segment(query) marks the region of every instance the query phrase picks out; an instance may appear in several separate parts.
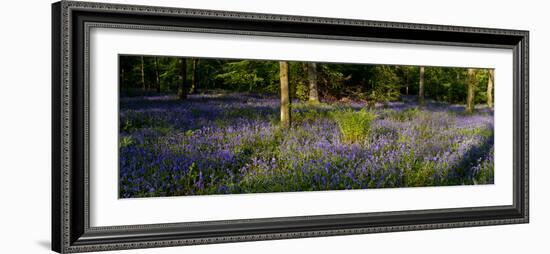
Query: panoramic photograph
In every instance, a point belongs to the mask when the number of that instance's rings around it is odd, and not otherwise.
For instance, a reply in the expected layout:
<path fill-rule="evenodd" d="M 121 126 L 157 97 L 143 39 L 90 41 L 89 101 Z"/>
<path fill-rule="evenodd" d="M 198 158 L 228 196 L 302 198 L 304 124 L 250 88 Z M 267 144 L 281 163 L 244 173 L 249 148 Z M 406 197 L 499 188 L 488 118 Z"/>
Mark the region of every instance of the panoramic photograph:
<path fill-rule="evenodd" d="M 118 198 L 127 198 L 339 190 L 494 184 L 494 69 L 291 61 L 205 58 L 135 55 L 119 55 L 118 184 Z"/>

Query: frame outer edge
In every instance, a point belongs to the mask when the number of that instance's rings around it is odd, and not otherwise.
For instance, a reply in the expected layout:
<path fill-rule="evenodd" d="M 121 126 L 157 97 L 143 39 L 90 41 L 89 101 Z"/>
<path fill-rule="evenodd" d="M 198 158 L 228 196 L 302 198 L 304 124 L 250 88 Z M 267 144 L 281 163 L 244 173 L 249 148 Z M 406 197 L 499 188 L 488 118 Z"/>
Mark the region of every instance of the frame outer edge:
<path fill-rule="evenodd" d="M 524 36 L 523 43 L 524 43 L 522 67 L 523 69 L 523 78 L 522 83 L 524 91 L 524 107 L 523 111 L 524 117 L 523 127 L 524 131 L 524 163 L 523 167 L 524 173 L 524 180 L 523 178 L 524 189 L 523 191 L 525 196 L 524 203 L 524 222 L 529 224 L 530 216 L 530 183 L 530 174 L 529 170 L 530 160 L 529 156 L 530 156 L 529 146 L 530 142 L 530 133 L 529 122 L 530 118 L 529 83 L 529 58 L 530 48 L 529 31 L 525 31 Z"/>
<path fill-rule="evenodd" d="M 61 222 L 62 226 L 61 245 L 60 253 L 71 253 L 71 203 L 70 198 L 71 186 L 71 134 L 72 112 L 71 83 L 72 77 L 71 46 L 70 37 L 72 33 L 70 24 L 71 20 L 70 14 L 72 2 L 66 1 L 61 1 L 61 52 L 62 71 L 61 78 L 61 122 L 62 126 L 61 135 L 62 163 L 61 168 L 62 172 L 60 185 L 62 189 L 61 206 L 62 204 Z"/>
<path fill-rule="evenodd" d="M 268 240 L 342 235 L 434 229 L 506 224 L 529 223 L 529 176 L 528 171 L 529 157 L 529 98 L 528 79 L 529 64 L 528 59 L 529 31 L 434 25 L 355 20 L 263 14 L 185 9 L 162 7 L 63 1 L 54 3 L 60 6 L 60 53 L 58 57 L 60 62 L 60 88 L 57 92 L 59 96 L 60 117 L 59 122 L 61 127 L 59 131 L 60 153 L 60 181 L 58 185 L 61 191 L 60 202 L 60 247 L 59 252 L 64 253 L 146 248 L 202 244 Z M 72 160 L 71 156 L 72 96 L 71 85 L 72 79 L 71 32 L 71 13 L 73 9 L 86 9 L 98 11 L 116 11 L 141 14 L 177 15 L 198 17 L 204 15 L 208 16 L 219 15 L 224 18 L 237 19 L 266 20 L 280 20 L 326 24 L 340 24 L 391 28 L 416 29 L 436 31 L 460 31 L 472 33 L 484 33 L 523 37 L 521 50 L 522 54 L 518 68 L 522 70 L 521 81 L 523 96 L 522 108 L 523 123 L 519 123 L 524 131 L 521 138 L 524 143 L 523 149 L 522 190 L 524 195 L 521 218 L 500 219 L 479 221 L 469 221 L 374 227 L 370 228 L 341 229 L 317 231 L 291 232 L 280 233 L 200 238 L 195 239 L 164 240 L 141 242 L 110 243 L 95 245 L 74 245 L 71 241 L 71 204 L 70 197 Z M 52 235 L 52 241 L 57 236 Z"/>
<path fill-rule="evenodd" d="M 116 11 L 131 14 L 155 14 L 175 16 L 197 17 L 201 17 L 205 16 L 215 18 L 219 18 L 243 20 L 274 21 L 300 22 L 304 23 L 321 24 L 363 26 L 398 29 L 415 29 L 431 31 L 445 31 L 500 35 L 518 36 L 522 36 L 529 31 L 522 30 L 504 29 L 464 26 L 455 26 L 435 24 L 414 23 L 410 23 L 390 21 L 383 21 L 352 19 L 328 17 L 308 16 L 303 16 L 283 14 L 260 13 L 203 9 L 196 9 L 176 7 L 145 5 L 136 5 L 117 3 L 108 3 L 62 0 L 70 4 L 74 9 L 86 9 L 104 12 Z"/>
<path fill-rule="evenodd" d="M 52 4 L 51 8 L 52 22 L 51 26 L 52 28 L 51 36 L 52 48 L 51 56 L 52 70 L 52 85 L 51 96 L 52 100 L 51 104 L 52 116 L 52 145 L 51 180 L 52 186 L 51 214 L 52 218 L 51 225 L 51 249 L 57 252 L 61 252 L 61 213 L 62 211 L 60 198 L 61 194 L 60 178 L 61 174 L 61 157 L 60 146 L 61 142 L 60 138 L 61 124 L 60 110 L 61 106 L 60 98 L 61 86 L 61 73 L 62 71 L 60 51 L 61 34 L 60 2 Z"/>

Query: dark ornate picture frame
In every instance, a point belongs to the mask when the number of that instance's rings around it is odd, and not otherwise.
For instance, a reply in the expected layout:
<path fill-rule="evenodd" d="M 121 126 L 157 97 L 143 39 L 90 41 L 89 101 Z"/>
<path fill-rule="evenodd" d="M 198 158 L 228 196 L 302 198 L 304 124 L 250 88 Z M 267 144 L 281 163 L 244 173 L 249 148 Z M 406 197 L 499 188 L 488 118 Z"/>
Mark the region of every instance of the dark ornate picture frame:
<path fill-rule="evenodd" d="M 528 181 L 529 121 L 528 74 L 529 70 L 528 31 L 357 20 L 247 13 L 81 2 L 62 1 L 52 4 L 52 250 L 64 253 L 203 244 L 356 234 L 523 223 L 529 222 L 529 186 Z M 256 219 L 103 227 L 90 227 L 89 222 L 89 146 L 88 55 L 89 47 L 88 34 L 91 27 L 107 27 L 150 30 L 203 32 L 307 38 L 405 43 L 409 44 L 442 45 L 513 49 L 513 95 L 513 156 L 513 205 L 385 212 Z"/>

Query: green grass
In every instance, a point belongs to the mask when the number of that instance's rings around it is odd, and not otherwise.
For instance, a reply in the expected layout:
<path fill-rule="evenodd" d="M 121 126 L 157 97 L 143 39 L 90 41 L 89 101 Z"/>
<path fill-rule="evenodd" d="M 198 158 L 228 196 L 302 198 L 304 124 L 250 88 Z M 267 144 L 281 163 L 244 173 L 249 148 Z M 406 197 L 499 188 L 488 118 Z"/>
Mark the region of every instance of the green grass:
<path fill-rule="evenodd" d="M 376 114 L 370 111 L 363 109 L 359 111 L 346 110 L 339 112 L 333 112 L 332 115 L 338 126 L 342 136 L 342 141 L 349 143 L 353 143 L 362 141 L 367 139 L 370 133 L 371 129 L 371 125 L 372 121 L 376 118 Z"/>

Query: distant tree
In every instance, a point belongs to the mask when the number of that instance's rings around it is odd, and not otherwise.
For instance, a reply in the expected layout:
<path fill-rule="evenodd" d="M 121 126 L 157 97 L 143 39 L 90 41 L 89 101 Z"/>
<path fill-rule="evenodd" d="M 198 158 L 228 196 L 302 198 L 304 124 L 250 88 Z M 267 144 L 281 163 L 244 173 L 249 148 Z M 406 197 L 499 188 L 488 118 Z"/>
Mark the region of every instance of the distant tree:
<path fill-rule="evenodd" d="M 181 81 L 178 88 L 178 93 L 177 91 L 178 98 L 182 100 L 187 98 L 188 89 L 187 80 L 187 59 L 185 58 L 181 58 L 179 59 L 180 65 L 180 73 Z"/>
<path fill-rule="evenodd" d="M 356 64 L 292 62 L 288 62 L 288 81 L 290 98 L 314 102 L 322 100 L 329 102 L 338 100 L 345 101 L 351 100 L 368 102 L 369 107 L 382 103 L 399 100 L 402 94 L 418 94 L 418 104 L 424 105 L 427 98 L 438 101 L 471 105 L 487 103 L 488 107 L 494 107 L 494 70 L 476 68 L 473 89 L 473 102 L 469 102 L 472 95 L 467 68 L 403 66 Z M 140 90 L 146 91 L 152 89 L 158 92 L 171 92 L 183 100 L 198 89 L 221 89 L 233 92 L 245 92 L 278 94 L 281 88 L 280 61 L 256 60 L 209 59 L 191 58 L 185 59 L 177 57 L 129 55 L 120 55 L 119 85 L 124 94 L 131 96 L 143 94 Z"/>
<path fill-rule="evenodd" d="M 307 65 L 308 80 L 309 86 L 309 100 L 307 101 L 314 103 L 318 103 L 319 101 L 319 97 L 317 81 L 317 67 L 316 63 L 312 62 L 308 62 Z"/>
<path fill-rule="evenodd" d="M 155 55 L 154 59 L 155 75 L 156 87 L 157 93 L 160 93 L 161 89 L 160 80 L 159 66 L 158 61 L 158 59 Z"/>
<path fill-rule="evenodd" d="M 281 126 L 284 128 L 289 128 L 291 124 L 290 107 L 289 79 L 288 75 L 289 71 L 289 66 L 288 62 L 284 61 L 280 61 L 279 64 L 280 88 L 280 95 L 281 103 L 280 108 Z"/>
<path fill-rule="evenodd" d="M 239 61 L 232 60 L 228 61 L 224 61 L 222 65 L 219 73 L 215 75 L 215 78 L 223 84 L 223 88 L 236 91 L 257 92 L 265 92 L 278 93 L 279 87 L 279 67 L 276 61 L 264 61 L 242 60 Z"/>
<path fill-rule="evenodd" d="M 463 103 L 467 96 L 467 91 L 465 83 L 465 78 L 467 74 L 467 70 L 463 68 L 450 68 L 449 74 L 450 72 L 448 83 L 449 83 L 448 88 L 446 91 L 447 95 L 447 102 L 454 103 Z"/>
<path fill-rule="evenodd" d="M 142 89 L 144 90 L 146 89 L 145 84 L 145 71 L 144 60 L 144 56 L 141 56 L 140 61 L 141 59 L 141 79 Z"/>
<path fill-rule="evenodd" d="M 121 64 L 120 71 L 119 82 L 119 86 L 121 87 L 125 87 L 127 85 L 126 82 L 126 78 L 127 74 L 125 73 L 127 73 L 126 69 L 123 64 Z"/>
<path fill-rule="evenodd" d="M 374 65 L 352 64 L 341 64 L 340 67 L 341 71 L 340 71 L 343 75 L 338 78 L 343 79 L 346 89 L 352 89 L 354 92 L 348 94 L 352 96 L 357 95 L 360 97 L 363 97 L 375 87 L 375 83 L 371 81 L 375 74 L 376 69 Z"/>
<path fill-rule="evenodd" d="M 425 90 L 424 92 L 425 86 L 425 67 L 421 66 L 420 68 L 419 87 L 419 103 L 421 106 L 425 105 L 425 100 L 424 96 Z"/>
<path fill-rule="evenodd" d="M 409 84 L 410 86 L 409 80 L 410 82 L 409 68 L 408 66 L 404 66 L 403 69 L 404 74 L 405 78 L 405 82 L 404 80 L 405 86 L 405 94 L 408 95 L 409 95 Z"/>
<path fill-rule="evenodd" d="M 194 58 L 192 61 L 192 71 L 191 84 L 190 93 L 194 93 L 196 91 L 197 87 L 197 71 L 198 67 L 199 59 Z"/>
<path fill-rule="evenodd" d="M 401 95 L 400 91 L 401 85 L 398 77 L 396 73 L 397 68 L 396 66 L 381 65 L 375 66 L 372 72 L 371 82 L 373 83 L 373 88 L 369 97 L 369 101 L 381 103 L 386 104 L 391 101 L 395 101 L 400 99 Z M 370 108 L 375 107 L 371 102 Z"/>
<path fill-rule="evenodd" d="M 181 80 L 180 81 L 181 76 L 180 59 L 175 57 L 159 57 L 158 60 L 160 87 L 159 89 L 162 91 L 170 91 L 176 94 L 179 88 Z"/>
<path fill-rule="evenodd" d="M 291 98 L 295 98 L 305 102 L 309 101 L 309 92 L 308 67 L 308 62 L 289 62 L 289 74 L 290 94 Z"/>
<path fill-rule="evenodd" d="M 474 109 L 475 86 L 476 82 L 476 70 L 471 68 L 468 68 L 467 73 L 467 93 L 466 108 L 466 112 L 469 113 L 473 113 Z"/>
<path fill-rule="evenodd" d="M 339 98 L 343 95 L 346 81 L 349 78 L 344 75 L 343 70 L 348 65 L 336 64 L 328 64 L 325 63 L 317 65 L 317 76 L 319 81 L 321 81 L 322 86 L 319 86 L 318 82 L 318 90 L 319 94 L 323 94 L 325 96 L 335 98 Z"/>
<path fill-rule="evenodd" d="M 489 68 L 488 73 L 487 92 L 486 97 L 487 95 L 487 104 L 489 108 L 493 108 L 493 94 L 494 76 L 494 70 Z"/>

